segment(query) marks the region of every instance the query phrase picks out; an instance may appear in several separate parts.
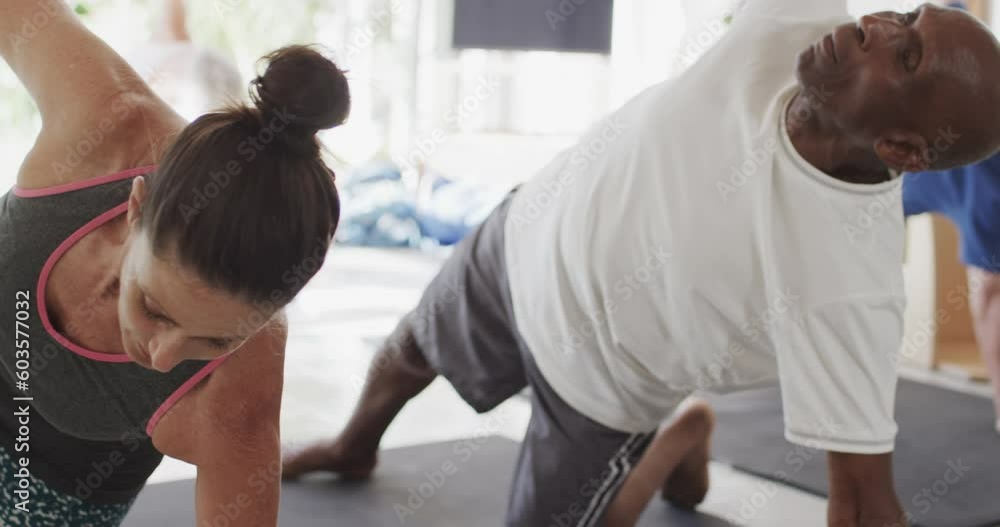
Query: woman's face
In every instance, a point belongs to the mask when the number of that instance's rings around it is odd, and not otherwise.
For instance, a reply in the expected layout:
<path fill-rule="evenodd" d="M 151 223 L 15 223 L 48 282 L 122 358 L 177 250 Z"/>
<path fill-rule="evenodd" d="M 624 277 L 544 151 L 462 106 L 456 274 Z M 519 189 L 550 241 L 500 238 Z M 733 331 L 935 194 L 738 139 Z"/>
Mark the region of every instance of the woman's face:
<path fill-rule="evenodd" d="M 129 206 L 129 232 L 123 254 L 118 311 L 122 342 L 127 355 L 140 365 L 166 373 L 183 360 L 211 360 L 235 350 L 264 325 L 271 314 L 257 313 L 253 305 L 237 299 L 225 292 L 207 286 L 196 276 L 180 266 L 174 258 L 160 258 L 153 254 L 151 243 L 142 229 L 138 228 L 132 208 L 141 202 L 142 185 L 139 181 L 138 188 L 134 184 Z"/>

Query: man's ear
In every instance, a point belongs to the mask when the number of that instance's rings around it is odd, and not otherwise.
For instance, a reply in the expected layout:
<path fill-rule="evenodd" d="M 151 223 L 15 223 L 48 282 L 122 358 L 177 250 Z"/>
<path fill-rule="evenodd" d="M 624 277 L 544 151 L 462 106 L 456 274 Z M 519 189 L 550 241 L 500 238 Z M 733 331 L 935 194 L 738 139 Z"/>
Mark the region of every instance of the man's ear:
<path fill-rule="evenodd" d="M 141 207 L 145 197 L 145 182 L 143 176 L 135 176 L 132 181 L 132 185 L 128 201 L 127 214 L 127 222 L 130 229 L 135 228 L 140 217 Z"/>
<path fill-rule="evenodd" d="M 887 167 L 900 172 L 920 172 L 929 169 L 928 156 L 928 145 L 925 139 L 919 134 L 912 132 L 900 130 L 895 130 L 877 137 L 873 146 L 876 154 Z"/>

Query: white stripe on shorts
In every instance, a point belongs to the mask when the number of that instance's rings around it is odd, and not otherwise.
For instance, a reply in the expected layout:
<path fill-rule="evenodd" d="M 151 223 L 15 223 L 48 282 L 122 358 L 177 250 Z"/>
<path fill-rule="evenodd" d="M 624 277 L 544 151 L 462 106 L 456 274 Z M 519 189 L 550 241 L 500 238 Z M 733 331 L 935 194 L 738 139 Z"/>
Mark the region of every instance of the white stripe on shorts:
<path fill-rule="evenodd" d="M 645 440 L 652 434 L 646 433 L 640 433 L 629 436 L 618 451 L 609 461 L 609 475 L 592 499 L 587 509 L 577 524 L 577 527 L 594 527 L 602 517 L 611 499 L 615 496 L 631 470 L 632 466 L 630 460 L 635 451 L 645 445 Z"/>

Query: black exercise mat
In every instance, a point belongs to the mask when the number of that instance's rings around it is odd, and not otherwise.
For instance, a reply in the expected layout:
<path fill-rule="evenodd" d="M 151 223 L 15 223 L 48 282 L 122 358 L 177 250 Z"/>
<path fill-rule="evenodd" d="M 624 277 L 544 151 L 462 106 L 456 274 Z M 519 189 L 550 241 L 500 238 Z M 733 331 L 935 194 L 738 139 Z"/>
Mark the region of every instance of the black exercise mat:
<path fill-rule="evenodd" d="M 402 525 L 409 527 L 502 527 L 513 467 L 517 456 L 518 443 L 502 437 L 490 436 L 482 438 L 430 444 L 383 451 L 375 478 L 363 483 L 341 483 L 329 477 L 312 477 L 301 482 L 284 482 L 282 489 L 282 501 L 279 522 L 282 527 L 325 527 L 336 525 L 355 527 L 386 527 Z M 124 527 L 190 527 L 194 524 L 194 480 L 149 485 L 144 489 L 124 522 Z M 733 527 L 730 523 L 709 515 L 677 510 L 656 498 L 639 523 L 644 527 Z M 216 508 L 219 519 L 213 516 L 214 527 L 226 526 L 224 506 Z M 265 483 L 249 483 L 245 492 L 251 497 Z M 234 500 L 229 509 L 232 516 L 239 491 L 233 489 Z"/>
<path fill-rule="evenodd" d="M 896 488 L 903 506 L 911 515 L 916 524 L 923 527 L 979 527 L 1000 525 L 1000 437 L 993 428 L 995 419 L 991 400 L 911 381 L 900 380 L 897 391 L 896 417 L 899 428 L 893 460 Z M 825 452 L 793 445 L 784 440 L 780 392 L 776 389 L 765 389 L 711 398 L 718 419 L 713 441 L 713 458 L 755 475 L 783 482 L 824 497 L 828 490 Z"/>

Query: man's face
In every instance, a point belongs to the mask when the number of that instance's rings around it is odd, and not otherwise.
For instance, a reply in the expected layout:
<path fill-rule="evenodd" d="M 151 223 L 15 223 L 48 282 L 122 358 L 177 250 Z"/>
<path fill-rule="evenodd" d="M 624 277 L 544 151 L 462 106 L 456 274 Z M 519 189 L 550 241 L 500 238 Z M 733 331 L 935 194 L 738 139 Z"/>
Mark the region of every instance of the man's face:
<path fill-rule="evenodd" d="M 940 129 L 952 126 L 970 129 L 966 125 L 977 119 L 977 86 L 998 81 L 997 72 L 984 70 L 982 64 L 991 64 L 996 52 L 995 41 L 987 28 L 963 11 L 926 4 L 909 13 L 881 12 L 862 17 L 858 22 L 841 25 L 799 54 L 797 76 L 802 87 L 813 87 L 830 96 L 817 108 L 818 116 L 827 126 L 856 138 L 869 146 L 880 137 L 903 137 L 896 132 L 908 132 L 920 135 L 931 145 Z"/>

